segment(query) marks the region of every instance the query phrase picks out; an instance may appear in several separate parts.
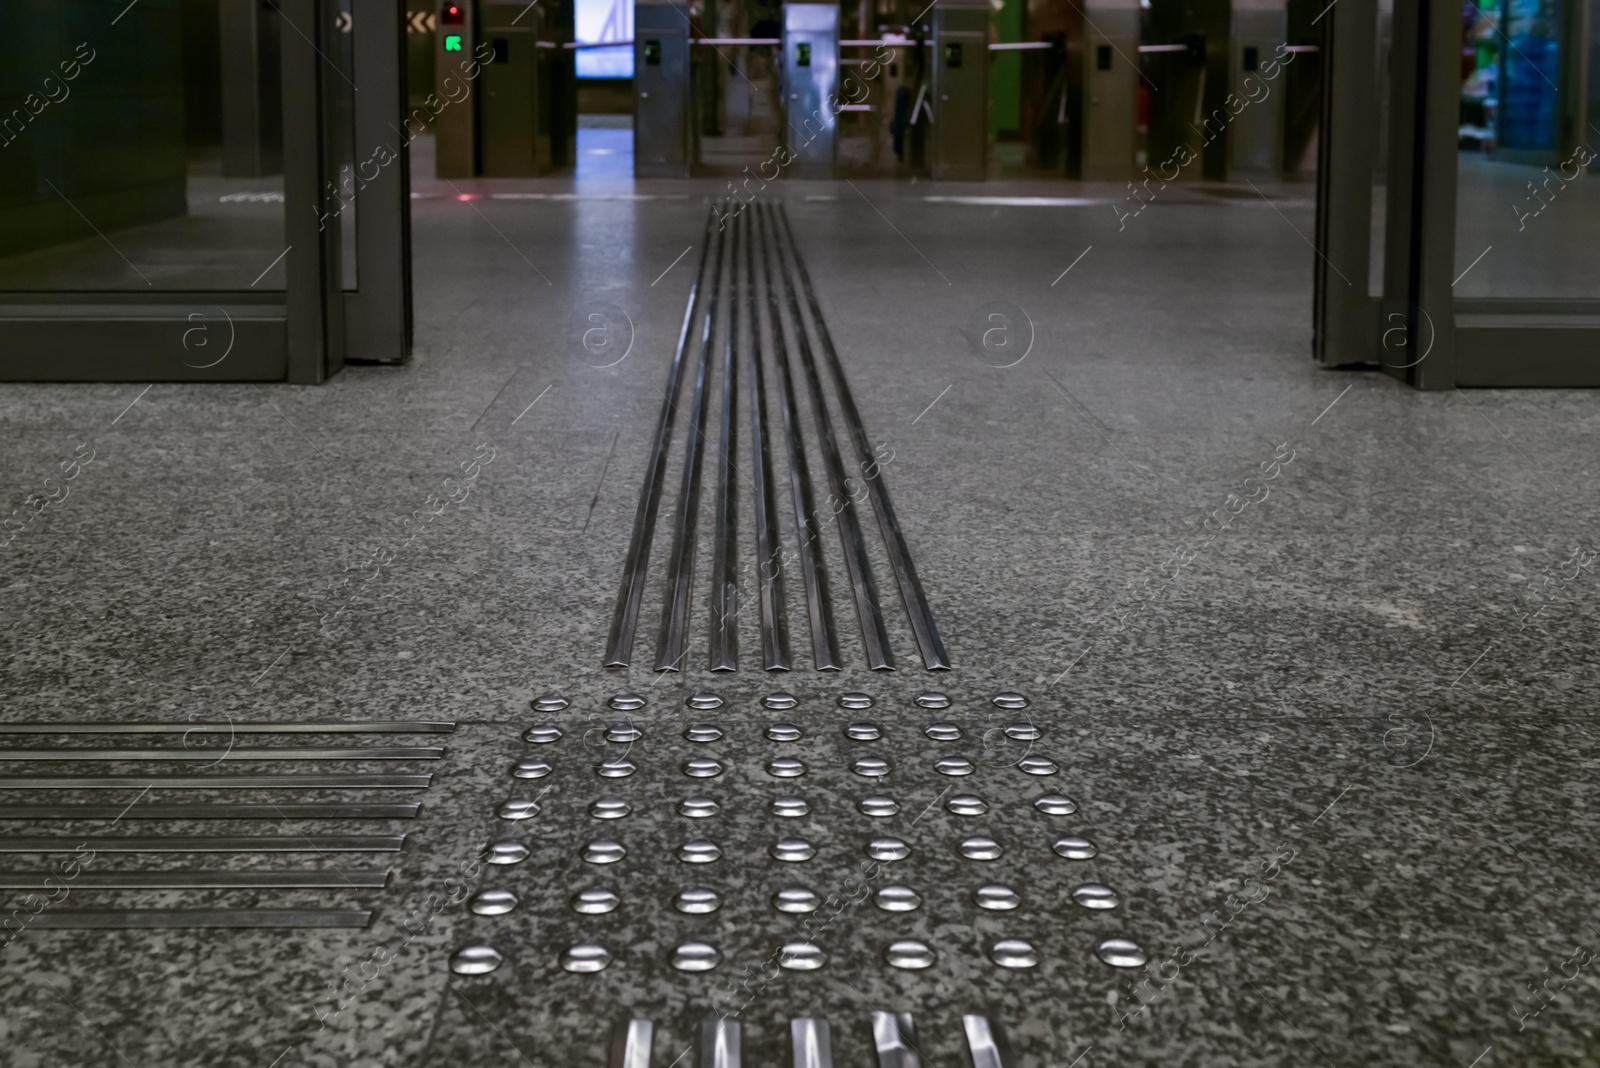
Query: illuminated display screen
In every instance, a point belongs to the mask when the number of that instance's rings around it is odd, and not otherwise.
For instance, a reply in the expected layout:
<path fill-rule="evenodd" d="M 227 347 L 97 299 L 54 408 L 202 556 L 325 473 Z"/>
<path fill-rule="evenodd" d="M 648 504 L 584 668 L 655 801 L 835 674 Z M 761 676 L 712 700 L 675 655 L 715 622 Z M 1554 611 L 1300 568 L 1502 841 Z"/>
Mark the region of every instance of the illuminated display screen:
<path fill-rule="evenodd" d="M 576 0 L 576 38 L 579 44 L 596 44 L 611 41 L 631 41 L 633 33 L 632 0 Z M 631 78 L 634 72 L 633 49 L 630 44 L 616 47 L 578 49 L 576 57 L 576 73 L 579 78 Z"/>

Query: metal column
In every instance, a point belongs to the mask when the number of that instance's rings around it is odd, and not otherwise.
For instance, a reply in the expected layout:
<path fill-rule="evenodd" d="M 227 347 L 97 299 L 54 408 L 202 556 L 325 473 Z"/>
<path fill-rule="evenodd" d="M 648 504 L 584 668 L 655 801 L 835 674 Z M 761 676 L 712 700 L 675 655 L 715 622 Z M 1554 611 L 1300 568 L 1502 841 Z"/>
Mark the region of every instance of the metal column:
<path fill-rule="evenodd" d="M 930 169 L 933 179 L 982 180 L 987 177 L 988 135 L 988 41 L 989 5 L 983 0 L 938 0 L 934 13 L 932 72 L 933 118 Z"/>
<path fill-rule="evenodd" d="M 1122 180 L 1134 172 L 1135 132 L 1140 75 L 1137 65 L 1140 9 L 1138 0 L 1090 0 L 1085 4 L 1084 51 L 1081 89 L 1068 99 L 1082 100 L 1076 119 L 1081 123 L 1080 160 L 1078 167 L 1068 176 L 1088 180 Z"/>
<path fill-rule="evenodd" d="M 698 161 L 699 136 L 693 117 L 691 84 L 690 25 L 687 5 L 678 0 L 634 0 L 634 172 L 636 177 L 689 177 Z"/>
<path fill-rule="evenodd" d="M 1286 0 L 1233 0 L 1229 65 L 1232 109 L 1239 108 L 1232 121 L 1229 142 L 1229 171 L 1278 177 L 1283 169 L 1284 92 L 1282 83 L 1273 84 L 1259 74 L 1261 66 L 1271 60 L 1281 60 L 1288 33 Z"/>
<path fill-rule="evenodd" d="M 837 117 L 839 77 L 839 6 L 832 3 L 787 3 L 783 5 L 782 70 L 785 122 L 784 143 L 791 161 L 786 170 L 795 177 L 832 177 L 837 155 Z"/>

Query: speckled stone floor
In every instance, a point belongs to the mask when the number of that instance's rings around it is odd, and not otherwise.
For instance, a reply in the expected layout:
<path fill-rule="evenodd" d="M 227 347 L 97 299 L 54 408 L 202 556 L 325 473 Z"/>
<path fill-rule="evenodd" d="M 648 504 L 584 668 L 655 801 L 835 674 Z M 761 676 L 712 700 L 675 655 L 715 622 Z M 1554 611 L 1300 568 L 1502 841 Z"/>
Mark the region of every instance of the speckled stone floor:
<path fill-rule="evenodd" d="M 870 431 L 895 449 L 887 480 L 955 668 L 920 671 L 902 618 L 891 619 L 899 672 L 869 673 L 847 630 L 841 673 L 711 675 L 700 628 L 684 674 L 602 670 L 601 653 L 684 296 L 714 183 L 638 183 L 603 173 L 573 181 L 474 183 L 472 190 L 688 198 L 416 201 L 417 357 L 403 368 L 351 367 L 325 386 L 0 387 L 8 511 L 92 447 L 70 491 L 4 547 L 3 719 L 453 719 L 446 759 L 358 769 L 435 773 L 431 788 L 362 799 L 423 801 L 420 819 L 330 828 L 407 835 L 386 890 L 147 893 L 134 903 L 178 907 L 339 905 L 377 910 L 366 931 L 26 931 L 0 952 L 0 1043 L 7 1066 L 602 1065 L 612 1023 L 638 1013 L 658 1024 L 654 1065 L 672 1065 L 723 992 L 796 934 L 768 899 L 790 882 L 828 896 L 878 837 L 900 837 L 911 851 L 876 877 L 917 891 L 921 908 L 902 914 L 851 903 L 815 937 L 827 964 L 770 980 L 742 1011 L 748 1064 L 779 1063 L 790 1017 L 827 1017 L 839 1067 L 871 1064 L 871 1011 L 911 1011 L 929 1064 L 965 1064 L 960 1016 L 980 1012 L 1005 1029 L 1011 1065 L 1600 1065 L 1600 985 L 1580 948 L 1600 938 L 1594 797 L 1597 610 L 1593 477 L 1600 418 L 1591 392 L 1414 393 L 1372 372 L 1318 370 L 1309 359 L 1311 209 L 1304 187 L 1264 187 L 1272 203 L 1179 190 L 1118 230 L 1113 188 L 1066 188 L 1088 204 L 1025 207 L 926 200 L 928 183 L 782 183 L 763 194 L 786 204 Z M 569 317 L 596 300 L 625 309 L 635 329 L 628 358 L 602 369 L 569 354 Z M 1032 777 L 988 749 L 999 690 L 1022 692 L 1055 776 Z M 962 329 L 991 300 L 1023 310 L 1034 345 L 1014 367 L 976 358 Z M 594 774 L 614 691 L 643 694 L 626 778 Z M 1276 458 L 1268 491 L 1219 530 L 1201 522 Z M 504 916 L 477 916 L 459 904 L 462 871 L 474 889 L 514 890 L 521 905 Z M 396 522 L 446 492 L 478 457 L 470 495 L 407 533 Z M 137 790 L 10 792 L 0 802 L 134 801 Z M 924 972 L 889 968 L 883 948 L 900 937 L 924 940 L 937 956 Z M 667 960 L 685 938 L 717 946 L 716 970 L 682 974 Z M 491 944 L 506 962 L 487 975 L 452 975 L 452 951 Z M 612 952 L 603 972 L 563 972 L 557 955 L 590 939 Z M 152 833 L 133 825 L 14 823 L 4 834 Z M 938 187 L 936 195 L 1063 195 L 1059 183 Z M 1032 941 L 1039 966 L 1005 971 L 987 953 L 1001 937 Z M 1093 952 L 1110 935 L 1135 940 L 1149 966 L 1117 970 Z M 616 913 L 580 916 L 566 902 L 591 882 L 618 891 Z M 691 882 L 718 890 L 722 909 L 690 917 L 669 904 Z M 479 865 L 485 844 L 517 836 L 532 850 L 520 865 Z M 970 896 L 988 882 L 1016 888 L 1020 909 L 987 913 Z M 600 836 L 626 845 L 627 859 L 601 872 L 578 852 Z M 817 847 L 814 861 L 781 863 L 768 850 L 791 833 Z M 1083 909 L 1069 892 L 1087 882 L 1114 889 L 1116 909 Z M 695 835 L 717 843 L 721 859 L 690 866 L 676 852 Z M 673 807 L 692 793 L 716 798 L 719 815 L 695 822 Z M 499 819 L 497 805 L 522 794 L 542 806 L 525 824 Z M 956 846 L 973 834 L 997 841 L 997 861 L 966 860 Z M 1059 858 L 1050 843 L 1069 834 L 1095 843 L 1092 860 Z M 129 895 L 73 890 L 71 908 L 126 906 Z M 1047 790 L 1072 797 L 1077 812 L 1049 818 L 1031 804 Z M 516 781 L 509 768 L 526 754 L 551 761 L 548 778 Z M 625 798 L 633 812 L 612 823 L 588 815 L 598 797 Z M 684 776 L 683 761 L 703 753 L 726 765 L 710 780 Z M 986 813 L 961 817 L 944 807 L 953 791 L 983 797 Z M 523 730 L 550 719 L 566 733 L 547 747 L 523 742 Z M 952 779 L 933 767 L 943 755 L 972 758 L 976 774 Z M 262 799 L 164 790 L 138 802 Z M 848 770 L 861 754 L 889 762 L 881 783 Z M 901 811 L 873 820 L 857 804 L 881 792 Z M 777 794 L 805 797 L 806 817 L 773 816 Z M 774 779 L 765 764 L 787 754 L 808 774 Z M 552 689 L 572 704 L 547 716 L 528 701 Z M 686 722 L 722 727 L 716 743 L 687 742 Z M 683 700 L 705 689 L 727 704 L 698 714 Z M 872 710 L 841 712 L 838 694 L 869 692 Z M 847 738 L 853 719 L 881 724 L 880 741 Z M 779 718 L 806 732 L 793 743 L 763 733 Z M 800 699 L 782 714 L 759 702 L 776 688 Z M 912 702 L 930 688 L 954 699 L 941 713 Z M 937 719 L 964 728 L 950 743 L 923 733 Z M 311 855 L 299 868 L 353 863 Z"/>

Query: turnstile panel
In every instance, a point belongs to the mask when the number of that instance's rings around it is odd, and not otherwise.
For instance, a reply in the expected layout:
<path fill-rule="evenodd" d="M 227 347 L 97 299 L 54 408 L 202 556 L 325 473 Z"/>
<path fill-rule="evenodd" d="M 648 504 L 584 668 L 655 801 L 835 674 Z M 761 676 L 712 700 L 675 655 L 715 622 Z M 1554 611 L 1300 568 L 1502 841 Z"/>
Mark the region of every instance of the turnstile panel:
<path fill-rule="evenodd" d="M 686 9 L 678 3 L 655 0 L 636 0 L 634 20 L 635 75 L 634 160 L 636 177 L 688 177 L 697 161 L 697 139 L 692 117 L 691 68 L 689 23 Z"/>
<path fill-rule="evenodd" d="M 831 177 L 836 159 L 837 101 L 839 58 L 839 7 L 835 4 L 813 3 L 786 3 L 784 7 L 782 72 L 785 98 L 785 144 L 792 159 L 787 172 L 802 177 Z"/>
<path fill-rule="evenodd" d="M 988 4 L 960 3 L 940 3 L 934 14 L 933 94 L 934 98 L 933 148 L 930 164 L 932 178 L 982 180 L 987 176 L 988 135 Z"/>

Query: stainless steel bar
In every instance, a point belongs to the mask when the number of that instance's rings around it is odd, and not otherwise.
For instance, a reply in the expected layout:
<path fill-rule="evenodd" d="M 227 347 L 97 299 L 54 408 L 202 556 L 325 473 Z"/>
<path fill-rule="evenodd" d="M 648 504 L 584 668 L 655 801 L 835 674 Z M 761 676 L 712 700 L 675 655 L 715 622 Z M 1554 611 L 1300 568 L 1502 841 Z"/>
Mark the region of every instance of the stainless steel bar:
<path fill-rule="evenodd" d="M 627 667 L 630 663 L 667 466 L 667 456 L 690 331 L 697 305 L 702 297 L 702 286 L 709 257 L 713 221 L 717 218 L 713 208 L 707 219 L 699 266 L 688 296 L 678 341 L 670 367 L 656 434 L 646 465 L 646 476 L 641 491 L 604 658 L 605 667 Z"/>
<path fill-rule="evenodd" d="M 283 836 L 224 836 L 160 837 L 156 836 L 80 837 L 0 837 L 0 853 L 67 853 L 83 845 L 95 852 L 144 853 L 196 853 L 391 852 L 400 852 L 405 840 L 405 835 L 357 836 L 318 836 L 287 835 Z"/>
<path fill-rule="evenodd" d="M 741 1068 L 741 1026 L 739 1020 L 723 1018 L 707 1018 L 702 1020 L 697 1058 L 697 1068 Z"/>
<path fill-rule="evenodd" d="M 668 574 L 668 597 L 663 607 L 657 643 L 656 671 L 681 671 L 686 653 L 695 551 L 697 543 L 699 502 L 706 426 L 706 384 L 709 370 L 726 240 L 726 228 L 718 231 L 706 311 L 703 320 L 700 354 L 691 409 Z"/>
<path fill-rule="evenodd" d="M 778 298 L 769 221 L 763 212 L 755 211 L 754 218 L 762 246 L 763 281 L 774 350 L 773 359 L 778 368 L 783 402 L 783 425 L 792 504 L 796 518 L 796 540 L 801 576 L 806 596 L 808 621 L 815 670 L 840 670 L 841 665 L 826 567 L 817 544 L 818 531 L 813 522 L 816 510 L 795 389 L 788 358 Z M 770 566 L 765 559 L 762 564 L 781 571 L 781 564 L 774 556 Z"/>
<path fill-rule="evenodd" d="M 922 1068 L 923 1062 L 916 1046 L 913 1022 L 910 1014 L 874 1011 L 872 1017 L 874 1044 L 879 1068 Z"/>
<path fill-rule="evenodd" d="M 41 805 L 0 805 L 0 821 L 107 819 L 183 820 L 196 819 L 409 819 L 417 817 L 421 809 L 420 802 L 383 804 L 340 803 L 228 804 L 163 804 L 105 805 L 83 804 Z"/>
<path fill-rule="evenodd" d="M 712 671 L 737 671 L 738 664 L 737 507 L 737 484 L 735 479 L 737 371 L 735 356 L 738 339 L 740 297 L 738 248 L 745 230 L 736 217 L 731 230 L 727 286 L 728 309 L 723 338 L 721 381 L 720 440 L 721 463 L 717 464 L 714 503 L 715 510 L 708 669 Z"/>
<path fill-rule="evenodd" d="M 808 272 L 800 256 L 786 212 L 779 210 L 795 262 L 799 279 L 813 317 L 820 342 L 836 384 L 840 406 L 848 432 L 853 440 L 863 476 L 870 471 L 875 476 L 864 478 L 910 622 L 926 668 L 930 670 L 947 670 L 951 665 L 892 504 L 882 472 L 875 467 L 872 445 L 845 375 L 843 365 L 826 324 Z"/>
<path fill-rule="evenodd" d="M 219 761 L 328 760 L 439 760 L 446 751 L 439 747 L 284 747 L 249 749 L 229 749 L 215 755 L 202 749 L 170 748 L 83 748 L 64 749 L 0 749 L 0 760 L 11 761 L 184 761 L 197 763 Z"/>
<path fill-rule="evenodd" d="M 819 1018 L 791 1018 L 791 1068 L 833 1068 L 830 1028 L 827 1021 Z"/>
<path fill-rule="evenodd" d="M 33 929 L 74 930 L 115 929 L 280 928 L 366 928 L 372 915 L 370 910 L 304 908 L 300 909 L 192 909 L 102 910 L 69 912 L 45 911 L 34 918 L 28 925 Z"/>
<path fill-rule="evenodd" d="M 802 370 L 808 386 L 831 491 L 830 504 L 839 533 L 862 634 L 868 666 L 874 670 L 894 670 L 895 664 L 880 606 L 876 582 L 868 557 L 855 503 L 850 497 L 840 448 L 833 427 L 796 290 L 784 251 L 784 239 L 777 222 L 786 218 L 769 204 L 768 212 L 775 217 L 772 225 L 781 272 L 795 329 L 795 340 Z M 824 334 L 817 315 L 819 337 Z"/>
<path fill-rule="evenodd" d="M 650 1068 L 650 1057 L 653 1038 L 653 1024 L 648 1020 L 639 1018 L 619 1022 L 615 1026 L 608 1068 Z"/>
<path fill-rule="evenodd" d="M 81 872 L 70 878 L 52 872 L 24 872 L 0 873 L 0 889 L 52 890 L 63 883 L 77 890 L 198 889 L 383 889 L 391 875 L 387 869 L 345 870 L 328 869 L 317 871 L 192 871 Z M 46 883 L 47 878 L 55 880 L 56 887 Z"/>
<path fill-rule="evenodd" d="M 963 1024 L 973 1068 L 1004 1068 L 998 1041 L 987 1018 L 979 1015 L 963 1015 Z"/>
<path fill-rule="evenodd" d="M 754 473 L 755 537 L 763 662 L 765 670 L 790 670 L 792 666 L 782 568 L 774 555 L 781 543 L 781 539 L 767 427 L 767 401 L 761 341 L 761 325 L 756 293 L 756 272 L 754 250 L 756 235 L 753 215 L 747 226 L 745 244 L 745 298 L 750 340 L 750 391 L 749 403 L 752 451 L 757 460 Z"/>
<path fill-rule="evenodd" d="M 276 723 L 253 722 L 221 723 L 132 722 L 98 723 L 80 721 L 56 723 L 30 721 L 13 723 L 0 723 L 0 736 L 15 734 L 263 734 L 334 734 L 367 733 L 426 734 L 453 732 L 456 725 L 454 721 L 326 721 L 299 721 Z"/>
<path fill-rule="evenodd" d="M 222 774 L 218 775 L 136 776 L 0 776 L 0 789 L 124 789 L 149 787 L 153 789 L 426 789 L 431 785 L 432 774 L 391 775 L 379 774 L 285 774 L 243 775 Z"/>

